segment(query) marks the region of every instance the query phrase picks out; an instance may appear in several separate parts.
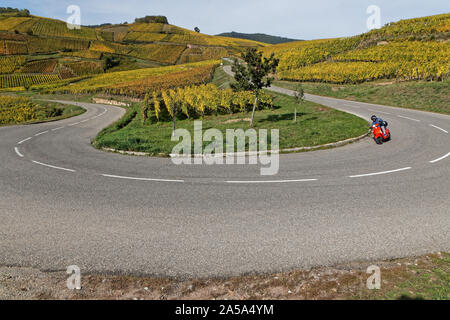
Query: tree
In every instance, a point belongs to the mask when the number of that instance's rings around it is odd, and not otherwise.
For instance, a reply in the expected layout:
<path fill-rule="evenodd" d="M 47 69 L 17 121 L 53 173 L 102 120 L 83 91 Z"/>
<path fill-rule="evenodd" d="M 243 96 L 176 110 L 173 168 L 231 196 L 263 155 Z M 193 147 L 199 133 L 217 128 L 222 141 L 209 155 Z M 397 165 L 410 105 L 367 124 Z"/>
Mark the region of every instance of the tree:
<path fill-rule="evenodd" d="M 167 17 L 163 16 L 146 16 L 142 18 L 136 18 L 135 21 L 137 23 L 154 23 L 169 24 Z"/>
<path fill-rule="evenodd" d="M 104 71 L 105 71 L 116 66 L 120 65 L 120 58 L 119 58 L 112 56 L 104 56 L 102 57 L 103 67 Z"/>
<path fill-rule="evenodd" d="M 197 27 L 195 27 L 194 30 L 195 32 L 200 33 L 200 29 Z"/>
<path fill-rule="evenodd" d="M 17 17 L 29 17 L 30 15 L 30 11 L 27 9 L 22 9 L 24 10 L 20 10 L 17 15 Z"/>
<path fill-rule="evenodd" d="M 255 97 L 250 124 L 250 126 L 253 126 L 254 116 L 257 105 L 258 104 L 259 94 L 262 89 L 271 85 L 273 79 L 269 75 L 275 72 L 280 60 L 276 59 L 273 54 L 268 58 L 262 57 L 262 52 L 258 52 L 256 48 L 249 48 L 242 54 L 242 58 L 246 64 L 240 63 L 236 58 L 231 70 L 235 73 L 235 77 L 236 83 L 231 86 L 236 91 L 251 91 L 254 93 Z"/>
<path fill-rule="evenodd" d="M 304 101 L 305 97 L 303 87 L 300 85 L 302 84 L 298 84 L 295 91 L 294 92 L 294 98 L 296 102 L 294 114 L 294 123 L 297 123 L 297 105 L 299 105 Z"/>
<path fill-rule="evenodd" d="M 176 124 L 176 120 L 178 113 L 180 110 L 180 102 L 176 91 L 172 89 L 171 88 L 168 92 L 164 90 L 161 92 L 163 101 L 164 101 L 165 106 L 172 119 L 173 123 L 173 127 L 172 136 L 175 136 Z"/>
<path fill-rule="evenodd" d="M 148 113 L 150 109 L 151 100 L 150 99 L 150 95 L 147 93 L 145 96 L 144 102 L 143 102 L 141 106 L 141 110 L 142 124 L 145 125 L 146 121 L 148 118 Z"/>
<path fill-rule="evenodd" d="M 161 110 L 160 101 L 156 92 L 153 92 L 153 98 L 154 112 L 158 122 L 159 122 L 160 112 Z"/>

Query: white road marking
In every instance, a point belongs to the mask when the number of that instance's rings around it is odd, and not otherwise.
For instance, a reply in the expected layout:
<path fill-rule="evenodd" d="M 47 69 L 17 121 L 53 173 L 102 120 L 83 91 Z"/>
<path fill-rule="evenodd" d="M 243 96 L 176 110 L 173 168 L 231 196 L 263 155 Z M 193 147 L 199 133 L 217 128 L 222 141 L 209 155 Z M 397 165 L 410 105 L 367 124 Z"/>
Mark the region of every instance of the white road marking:
<path fill-rule="evenodd" d="M 72 172 L 76 172 L 75 170 L 59 167 L 47 164 L 32 160 L 33 163 L 41 165 L 47 167 L 55 169 L 67 171 Z"/>
<path fill-rule="evenodd" d="M 390 115 L 391 113 L 381 111 L 372 109 L 366 109 L 372 112 L 383 114 L 385 114 Z"/>
<path fill-rule="evenodd" d="M 435 160 L 431 161 L 430 162 L 430 163 L 434 163 L 433 164 L 438 162 L 450 156 L 450 152 L 445 155 Z"/>
<path fill-rule="evenodd" d="M 24 156 L 25 155 L 21 154 L 18 148 L 19 147 L 15 147 L 14 149 L 16 153 L 18 156 L 23 158 Z"/>
<path fill-rule="evenodd" d="M 103 115 L 108 111 L 106 110 L 108 109 L 104 108 L 104 111 L 100 114 L 95 117 L 99 117 Z"/>
<path fill-rule="evenodd" d="M 374 173 L 365 174 L 349 176 L 351 178 L 355 178 L 371 176 L 381 175 L 386 174 L 398 172 L 408 170 L 413 168 L 411 167 L 405 167 L 407 168 L 403 168 L 394 170 L 380 172 Z"/>
<path fill-rule="evenodd" d="M 32 137 L 29 137 L 19 142 L 18 143 L 19 145 L 27 141 L 32 139 Z"/>
<path fill-rule="evenodd" d="M 131 180 L 148 181 L 167 182 L 184 182 L 184 180 L 176 180 L 164 179 L 146 178 L 140 178 L 134 177 L 120 176 L 114 175 L 102 174 L 102 176 L 111 178 L 124 179 Z"/>
<path fill-rule="evenodd" d="M 55 128 L 50 131 L 55 131 L 63 129 L 65 127 L 57 127 L 59 128 Z"/>
<path fill-rule="evenodd" d="M 44 134 L 49 132 L 49 130 L 46 131 L 42 132 L 41 132 L 34 135 L 36 137 Z"/>
<path fill-rule="evenodd" d="M 414 121 L 418 122 L 422 121 L 420 120 L 404 116 L 398 115 L 398 117 Z"/>
<path fill-rule="evenodd" d="M 432 124 L 430 124 L 430 126 L 442 131 L 446 133 L 447 133 L 449 132 L 444 129 L 439 127 Z"/>
<path fill-rule="evenodd" d="M 76 122 L 76 123 L 69 124 L 68 126 L 73 126 L 79 124 L 80 124 L 80 122 Z"/>
<path fill-rule="evenodd" d="M 268 183 L 288 183 L 301 182 L 305 182 L 318 181 L 318 179 L 301 179 L 299 180 L 275 180 L 257 181 L 226 181 L 226 183 L 235 184 L 249 184 Z"/>

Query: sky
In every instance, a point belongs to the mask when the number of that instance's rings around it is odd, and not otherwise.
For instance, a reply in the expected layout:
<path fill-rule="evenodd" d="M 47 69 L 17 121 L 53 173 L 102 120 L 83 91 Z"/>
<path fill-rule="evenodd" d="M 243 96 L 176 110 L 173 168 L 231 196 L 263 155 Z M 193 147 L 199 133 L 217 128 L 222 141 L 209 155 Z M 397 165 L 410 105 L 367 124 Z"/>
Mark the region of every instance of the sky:
<path fill-rule="evenodd" d="M 134 18 L 149 15 L 163 15 L 167 16 L 171 24 L 190 29 L 198 26 L 202 33 L 213 34 L 233 31 L 247 33 L 264 33 L 298 39 L 313 39 L 339 37 L 356 35 L 368 31 L 367 22 L 369 15 L 365 12 L 370 5 L 377 5 L 381 10 L 381 24 L 411 18 L 450 12 L 450 1 L 444 0 L 292 0 L 138 0 L 2 0 L 0 6 L 27 8 L 35 15 L 60 19 L 66 21 L 70 15 L 66 13 L 68 5 L 78 5 L 81 10 L 81 25 L 89 25 L 111 23 L 133 22 Z"/>

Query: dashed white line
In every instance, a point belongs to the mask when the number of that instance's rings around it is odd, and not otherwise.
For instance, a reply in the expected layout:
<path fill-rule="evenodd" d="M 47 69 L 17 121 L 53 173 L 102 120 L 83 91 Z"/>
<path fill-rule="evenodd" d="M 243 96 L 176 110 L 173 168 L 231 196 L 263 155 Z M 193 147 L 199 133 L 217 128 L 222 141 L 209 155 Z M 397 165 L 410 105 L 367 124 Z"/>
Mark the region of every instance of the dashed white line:
<path fill-rule="evenodd" d="M 449 134 L 447 133 L 449 132 L 444 129 L 439 127 L 432 124 L 430 124 L 430 126 L 442 131 L 444 131 L 442 132 Z"/>
<path fill-rule="evenodd" d="M 398 117 L 406 119 L 413 121 L 420 122 L 421 120 L 416 119 L 404 116 L 398 115 Z"/>
<path fill-rule="evenodd" d="M 20 141 L 21 142 L 18 142 L 19 145 L 27 141 L 32 139 L 32 137 L 29 137 L 25 139 Z"/>
<path fill-rule="evenodd" d="M 47 130 L 42 132 L 41 132 L 34 135 L 36 137 L 44 134 L 49 132 L 49 130 Z"/>
<path fill-rule="evenodd" d="M 69 124 L 68 126 L 73 126 L 79 124 L 80 124 L 80 122 L 76 122 L 76 123 Z"/>
<path fill-rule="evenodd" d="M 374 173 L 365 174 L 349 176 L 351 178 L 357 178 L 362 177 L 373 176 L 387 174 L 392 173 L 409 170 L 410 169 L 412 169 L 412 167 L 405 167 L 407 168 L 403 168 L 394 170 L 380 172 Z"/>
<path fill-rule="evenodd" d="M 47 164 L 32 160 L 33 163 L 47 167 L 60 170 L 71 172 L 76 172 L 75 170 L 71 169 L 64 168 L 51 165 Z"/>
<path fill-rule="evenodd" d="M 63 129 L 65 127 L 57 127 L 59 128 L 55 128 L 50 131 L 55 131 Z"/>
<path fill-rule="evenodd" d="M 300 179 L 298 180 L 270 180 L 262 181 L 264 180 L 258 181 L 226 181 L 226 183 L 235 184 L 249 184 L 268 183 L 288 183 L 301 182 L 305 182 L 318 181 L 318 179 Z"/>
<path fill-rule="evenodd" d="M 147 181 L 166 182 L 184 182 L 184 180 L 176 180 L 164 179 L 146 178 L 131 177 L 125 176 L 110 175 L 106 174 L 102 174 L 102 176 L 111 178 L 124 179 L 130 180 Z"/>
<path fill-rule="evenodd" d="M 445 155 L 437 159 L 431 161 L 429 162 L 433 164 L 438 162 L 450 156 L 450 152 Z"/>
<path fill-rule="evenodd" d="M 23 158 L 24 156 L 25 155 L 21 154 L 18 148 L 19 147 L 15 147 L 14 149 L 16 153 L 18 156 Z"/>

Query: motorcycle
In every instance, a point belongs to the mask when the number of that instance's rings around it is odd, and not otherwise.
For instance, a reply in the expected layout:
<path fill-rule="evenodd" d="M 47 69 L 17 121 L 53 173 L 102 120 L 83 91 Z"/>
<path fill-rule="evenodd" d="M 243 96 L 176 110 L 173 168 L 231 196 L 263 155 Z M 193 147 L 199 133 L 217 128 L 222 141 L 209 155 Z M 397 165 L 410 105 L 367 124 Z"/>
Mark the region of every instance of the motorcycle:
<path fill-rule="evenodd" d="M 385 130 L 384 133 L 379 124 L 372 125 L 371 128 L 373 136 L 374 141 L 379 145 L 380 145 L 386 142 L 391 141 L 391 133 L 389 129 L 387 127 L 386 129 L 387 124 L 386 122 Z"/>

